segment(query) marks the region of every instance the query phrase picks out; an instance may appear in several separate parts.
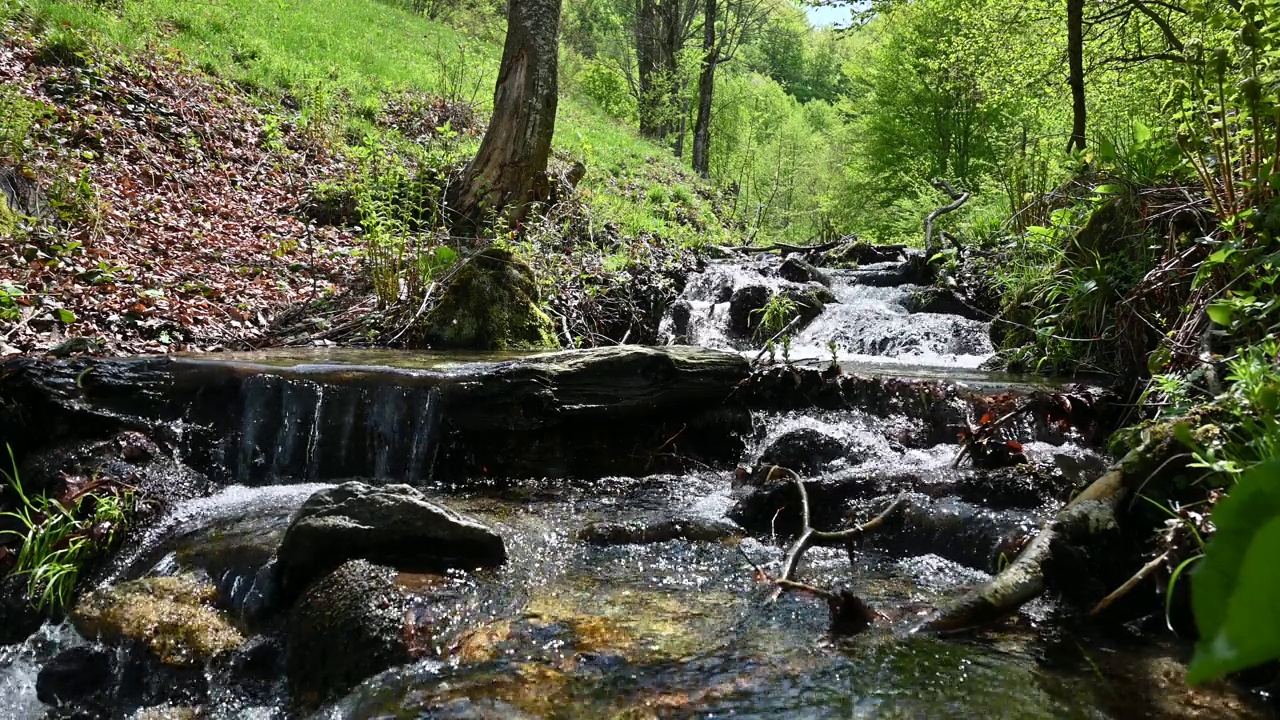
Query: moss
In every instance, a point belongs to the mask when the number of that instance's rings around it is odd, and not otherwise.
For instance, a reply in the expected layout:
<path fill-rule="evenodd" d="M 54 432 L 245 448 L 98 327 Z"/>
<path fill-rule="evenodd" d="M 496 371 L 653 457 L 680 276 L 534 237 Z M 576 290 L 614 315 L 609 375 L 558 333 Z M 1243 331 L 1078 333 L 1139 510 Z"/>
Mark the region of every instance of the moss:
<path fill-rule="evenodd" d="M 495 350 L 552 348 L 559 347 L 553 323 L 539 306 L 537 286 L 531 270 L 505 249 L 489 247 L 471 258 L 457 269 L 436 306 L 426 316 L 418 332 L 418 343 L 438 348 L 462 348 Z"/>
<path fill-rule="evenodd" d="M 192 665 L 243 645 L 244 637 L 213 605 L 217 592 L 214 587 L 185 576 L 148 578 L 128 582 L 92 593 L 84 598 L 71 615 L 76 628 L 84 636 L 115 643 L 133 640 L 144 643 L 167 665 Z"/>

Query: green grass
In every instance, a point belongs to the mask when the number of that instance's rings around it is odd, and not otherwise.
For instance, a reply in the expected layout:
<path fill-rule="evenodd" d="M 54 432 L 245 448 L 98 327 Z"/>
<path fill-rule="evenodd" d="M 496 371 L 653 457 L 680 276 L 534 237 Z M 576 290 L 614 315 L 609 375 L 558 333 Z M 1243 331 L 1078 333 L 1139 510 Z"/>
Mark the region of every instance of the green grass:
<path fill-rule="evenodd" d="M 18 501 L 16 509 L 0 513 L 20 523 L 20 529 L 3 530 L 0 537 L 11 536 L 22 542 L 11 574 L 27 577 L 27 596 L 33 605 L 48 612 L 58 612 L 69 604 L 81 573 L 103 550 L 111 546 L 127 527 L 136 507 L 135 496 L 129 489 L 119 493 L 81 493 L 69 507 L 45 494 L 28 495 L 22 486 L 13 452 L 8 449 L 12 472 L 1 472 Z"/>
<path fill-rule="evenodd" d="M 408 91 L 473 101 L 482 112 L 490 110 L 505 20 L 476 10 L 466 15 L 467 31 L 372 0 L 125 0 L 92 4 L 65 0 L 2 0 L 5 16 L 25 15 L 46 32 L 88 32 L 130 49 L 157 43 L 172 47 L 207 72 L 250 89 L 265 104 L 277 112 L 286 97 L 301 103 L 301 121 L 336 127 L 338 137 L 348 144 L 397 143 L 372 122 L 388 97 Z M 594 223 L 614 223 L 626 235 L 651 234 L 687 244 L 732 241 L 709 204 L 688 189 L 697 183 L 668 149 L 639 138 L 635 130 L 608 116 L 594 101 L 570 93 L 576 82 L 563 82 L 553 149 L 558 158 L 584 161 L 588 170 L 581 187 Z M 645 199 L 647 186 L 681 187 L 675 205 L 656 207 Z M 475 139 L 454 149 L 463 157 L 474 150 Z"/>

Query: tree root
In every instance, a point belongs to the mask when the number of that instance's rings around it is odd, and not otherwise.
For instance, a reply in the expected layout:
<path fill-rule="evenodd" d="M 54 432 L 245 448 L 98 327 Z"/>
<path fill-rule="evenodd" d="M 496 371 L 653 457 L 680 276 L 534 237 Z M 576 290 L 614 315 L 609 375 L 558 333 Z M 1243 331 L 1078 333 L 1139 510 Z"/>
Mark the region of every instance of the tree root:
<path fill-rule="evenodd" d="M 1174 422 L 1151 427 L 1144 442 L 1111 467 L 1045 524 L 1038 535 L 1027 545 L 1011 564 L 987 583 L 962 597 L 951 606 L 937 613 L 922 625 L 918 630 L 943 634 L 961 632 L 986 625 L 1016 612 L 1021 606 L 1042 594 L 1047 588 L 1045 568 L 1053 556 L 1055 545 L 1062 541 L 1077 543 L 1116 526 L 1116 510 L 1126 495 L 1135 490 L 1166 462 L 1175 444 L 1172 431 Z"/>

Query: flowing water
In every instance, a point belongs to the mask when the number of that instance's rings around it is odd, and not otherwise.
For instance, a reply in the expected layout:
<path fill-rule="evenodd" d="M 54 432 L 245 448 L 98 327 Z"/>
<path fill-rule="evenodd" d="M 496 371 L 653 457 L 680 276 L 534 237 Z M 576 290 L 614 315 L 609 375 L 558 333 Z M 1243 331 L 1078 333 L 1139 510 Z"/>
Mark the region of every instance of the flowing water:
<path fill-rule="evenodd" d="M 755 567 L 776 572 L 786 547 L 766 526 L 716 541 L 601 545 L 579 541 L 577 532 L 593 521 L 649 524 L 674 518 L 722 523 L 748 493 L 731 467 L 668 475 L 581 480 L 536 478 L 498 485 L 434 477 L 430 471 L 438 416 L 431 391 L 395 385 L 340 392 L 311 381 L 276 377 L 252 384 L 239 435 L 222 449 L 235 484 L 173 509 L 115 562 L 104 583 L 194 572 L 212 581 L 231 617 L 249 615 L 259 575 L 297 507 L 335 472 L 315 466 L 321 457 L 364 467 L 344 474 L 411 481 L 456 509 L 487 522 L 506 539 L 510 561 L 496 571 L 451 574 L 432 608 L 432 649 L 418 662 L 378 674 L 315 714 L 320 718 L 656 718 L 660 717 L 1037 718 L 1228 717 L 1247 711 L 1233 699 L 1184 693 L 1173 648 L 1123 645 L 1056 632 L 1050 602 L 1034 603 L 1003 629 L 971 639 L 943 639 L 909 632 L 923 614 L 985 578 L 1011 543 L 1026 536 L 1060 498 L 1033 492 L 995 501 L 974 473 L 953 469 L 954 443 L 929 432 L 923 420 L 865 409 L 757 413 L 741 464 L 755 466 L 785 438 L 808 432 L 833 449 L 807 474 L 843 492 L 816 516 L 840 520 L 845 510 L 864 515 L 878 499 L 907 489 L 919 494 L 918 512 L 897 531 L 852 553 L 819 548 L 808 553 L 801 575 L 808 583 L 848 586 L 885 615 L 885 621 L 852 639 L 829 636 L 826 607 L 812 598 L 788 594 L 773 602 Z M 828 339 L 836 339 L 842 362 L 858 368 L 1008 388 L 1018 384 L 972 370 L 992 351 L 983 324 L 952 316 L 908 312 L 904 303 L 912 288 L 859 285 L 857 271 L 835 273 L 836 301 L 798 335 L 791 352 L 798 357 L 828 357 Z M 0 649 L 0 718 L 40 718 L 49 710 L 34 697 L 38 669 L 61 651 L 89 642 L 64 625 L 48 625 L 21 645 Z M 756 354 L 726 328 L 726 285 L 763 282 L 782 287 L 764 262 L 714 266 L 689 284 L 689 341 Z M 208 669 L 207 718 L 290 718 L 283 682 L 248 682 L 221 666 Z M 1027 426 L 1025 453 L 1067 488 L 1105 463 L 1097 453 L 1070 436 L 1041 436 Z M 386 366 L 398 356 L 343 352 L 325 358 L 326 365 Z M 316 361 L 316 354 L 283 353 L 255 360 L 296 367 Z"/>

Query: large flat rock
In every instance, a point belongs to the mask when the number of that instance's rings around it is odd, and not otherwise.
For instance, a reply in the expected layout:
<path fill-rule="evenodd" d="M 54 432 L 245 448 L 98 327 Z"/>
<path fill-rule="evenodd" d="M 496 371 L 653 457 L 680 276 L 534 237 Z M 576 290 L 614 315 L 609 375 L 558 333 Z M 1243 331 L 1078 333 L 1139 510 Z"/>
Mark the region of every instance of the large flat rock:
<path fill-rule="evenodd" d="M 17 359 L 0 364 L 0 440 L 25 453 L 61 441 L 101 435 L 126 427 L 167 435 L 191 463 L 222 480 L 259 483 L 281 478 L 320 479 L 363 476 L 419 482 L 431 478 L 433 468 L 447 468 L 451 476 L 594 476 L 652 469 L 659 458 L 732 459 L 723 438 L 744 416 L 725 402 L 750 370 L 740 355 L 689 347 L 617 347 L 516 356 L 348 350 L 296 350 L 192 356 L 59 360 Z M 699 433 L 714 424 L 718 432 Z"/>

